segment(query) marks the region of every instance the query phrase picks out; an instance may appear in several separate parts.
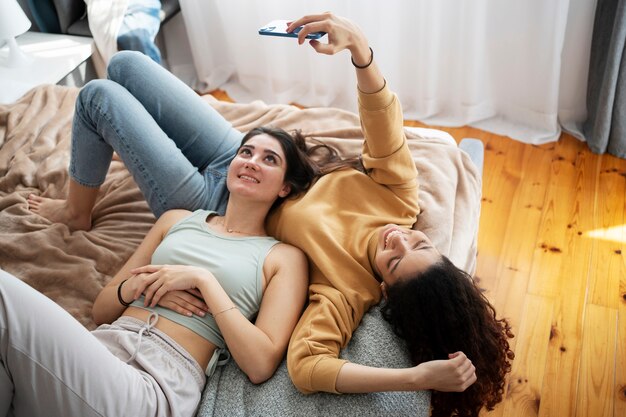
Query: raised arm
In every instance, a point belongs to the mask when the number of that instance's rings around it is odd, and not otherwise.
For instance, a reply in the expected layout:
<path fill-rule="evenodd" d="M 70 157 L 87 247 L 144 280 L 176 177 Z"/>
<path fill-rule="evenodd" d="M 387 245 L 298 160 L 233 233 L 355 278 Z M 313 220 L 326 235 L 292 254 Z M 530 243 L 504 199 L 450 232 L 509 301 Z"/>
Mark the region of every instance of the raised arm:
<path fill-rule="evenodd" d="M 288 32 L 299 26 L 304 26 L 297 36 L 300 44 L 304 43 L 306 35 L 312 32 L 323 31 L 328 34 L 328 43 L 312 40 L 308 42 L 319 53 L 333 55 L 347 49 L 351 55 L 351 61 L 356 73 L 359 93 L 358 97 L 360 118 L 365 140 L 362 159 L 364 166 L 373 180 L 390 188 L 403 199 L 417 200 L 417 172 L 404 134 L 402 109 L 396 95 L 390 91 L 374 57 L 374 52 L 370 47 L 367 39 L 359 27 L 349 20 L 329 13 L 310 15 L 294 21 L 288 27 Z"/>

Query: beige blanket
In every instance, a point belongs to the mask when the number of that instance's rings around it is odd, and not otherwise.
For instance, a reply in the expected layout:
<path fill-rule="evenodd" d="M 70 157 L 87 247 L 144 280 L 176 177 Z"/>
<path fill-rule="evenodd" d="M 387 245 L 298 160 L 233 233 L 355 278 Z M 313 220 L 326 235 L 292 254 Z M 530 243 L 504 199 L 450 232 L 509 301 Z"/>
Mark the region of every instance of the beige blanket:
<path fill-rule="evenodd" d="M 79 89 L 56 86 L 40 86 L 31 91 L 16 103 L 0 106 L 0 267 L 22 279 L 57 302 L 88 328 L 94 327 L 90 312 L 92 303 L 100 289 L 108 282 L 134 250 L 155 220 L 137 187 L 121 162 L 113 162 L 94 210 L 94 229 L 88 232 L 79 231 L 72 233 L 63 224 L 54 224 L 28 211 L 26 199 L 30 192 L 57 198 L 67 194 L 71 124 L 74 102 Z M 477 173 L 466 154 L 438 139 L 417 137 L 409 133 L 411 146 L 420 175 L 420 197 L 423 210 L 416 226 L 427 233 L 438 248 L 458 265 L 471 273 L 475 268 L 476 236 L 480 204 L 480 181 Z M 358 117 L 352 113 L 336 109 L 300 109 L 284 105 L 267 105 L 263 103 L 233 104 L 216 101 L 207 95 L 206 100 L 243 132 L 255 126 L 271 124 L 287 129 L 300 128 L 304 133 L 329 141 L 346 153 L 359 152 L 361 145 L 361 133 Z"/>

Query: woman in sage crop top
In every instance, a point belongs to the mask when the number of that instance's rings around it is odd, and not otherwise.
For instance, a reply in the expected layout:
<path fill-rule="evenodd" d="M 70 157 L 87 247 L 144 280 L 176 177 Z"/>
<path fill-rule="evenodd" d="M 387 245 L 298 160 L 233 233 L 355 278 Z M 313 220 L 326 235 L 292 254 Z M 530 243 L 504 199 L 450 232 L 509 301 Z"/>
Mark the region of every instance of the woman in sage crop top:
<path fill-rule="evenodd" d="M 0 270 L 0 416 L 5 410 L 16 416 L 46 415 L 167 416 L 190 416 L 195 414 L 206 379 L 212 372 L 221 353 L 226 350 L 253 383 L 260 383 L 272 376 L 285 354 L 289 338 L 304 306 L 308 281 L 306 258 L 300 250 L 266 235 L 264 222 L 269 209 L 282 199 L 307 188 L 316 172 L 302 148 L 289 134 L 274 129 L 258 128 L 245 135 L 228 169 L 226 183 L 230 194 L 223 217 L 211 210 L 169 210 L 161 215 L 138 248 L 111 282 L 102 289 L 93 306 L 94 321 L 101 325 L 91 333 L 58 306 L 16 278 Z M 180 314 L 191 309 L 197 314 Z"/>

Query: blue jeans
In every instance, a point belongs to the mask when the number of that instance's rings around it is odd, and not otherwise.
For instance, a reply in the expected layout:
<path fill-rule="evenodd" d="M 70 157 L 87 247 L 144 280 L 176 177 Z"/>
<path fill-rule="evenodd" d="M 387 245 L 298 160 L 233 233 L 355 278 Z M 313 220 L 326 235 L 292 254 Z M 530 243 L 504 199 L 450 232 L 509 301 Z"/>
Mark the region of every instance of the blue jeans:
<path fill-rule="evenodd" d="M 157 63 L 161 64 L 161 55 L 159 50 L 155 43 L 155 39 L 160 27 L 160 16 L 161 4 L 160 0 L 130 0 L 119 31 L 117 41 L 119 50 L 132 50 L 144 53 Z"/>
<path fill-rule="evenodd" d="M 73 122 L 71 158 L 69 172 L 72 179 L 83 186 L 98 187 L 103 183 L 110 165 L 113 151 L 117 152 L 143 193 L 153 213 L 158 217 L 166 210 L 178 208 L 191 210 L 206 209 L 224 214 L 228 197 L 226 178 L 228 167 L 235 154 L 243 135 L 184 83 L 144 55 L 138 52 L 122 51 L 113 56 L 108 67 L 108 80 L 92 80 L 81 90 L 76 102 L 76 110 Z"/>

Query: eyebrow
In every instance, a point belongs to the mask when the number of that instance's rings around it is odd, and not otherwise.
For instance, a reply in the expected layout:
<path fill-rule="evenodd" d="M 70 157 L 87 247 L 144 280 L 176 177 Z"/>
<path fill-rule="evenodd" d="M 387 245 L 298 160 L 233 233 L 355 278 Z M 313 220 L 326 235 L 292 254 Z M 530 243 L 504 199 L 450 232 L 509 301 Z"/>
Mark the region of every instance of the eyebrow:
<path fill-rule="evenodd" d="M 421 240 L 416 243 L 411 249 L 412 251 L 419 250 L 429 249 L 433 247 L 429 245 L 428 245 L 421 247 L 418 246 L 426 242 L 425 240 Z M 402 260 L 404 259 L 404 256 L 398 260 L 395 265 L 391 268 L 390 273 L 393 274 L 399 265 Z"/>
<path fill-rule="evenodd" d="M 282 159 L 280 155 L 276 152 L 270 149 L 263 149 L 264 153 L 269 154 L 271 154 L 278 158 L 278 159 L 282 161 Z M 254 145 L 246 144 L 242 145 L 239 149 L 246 148 L 254 150 L 256 149 Z"/>

